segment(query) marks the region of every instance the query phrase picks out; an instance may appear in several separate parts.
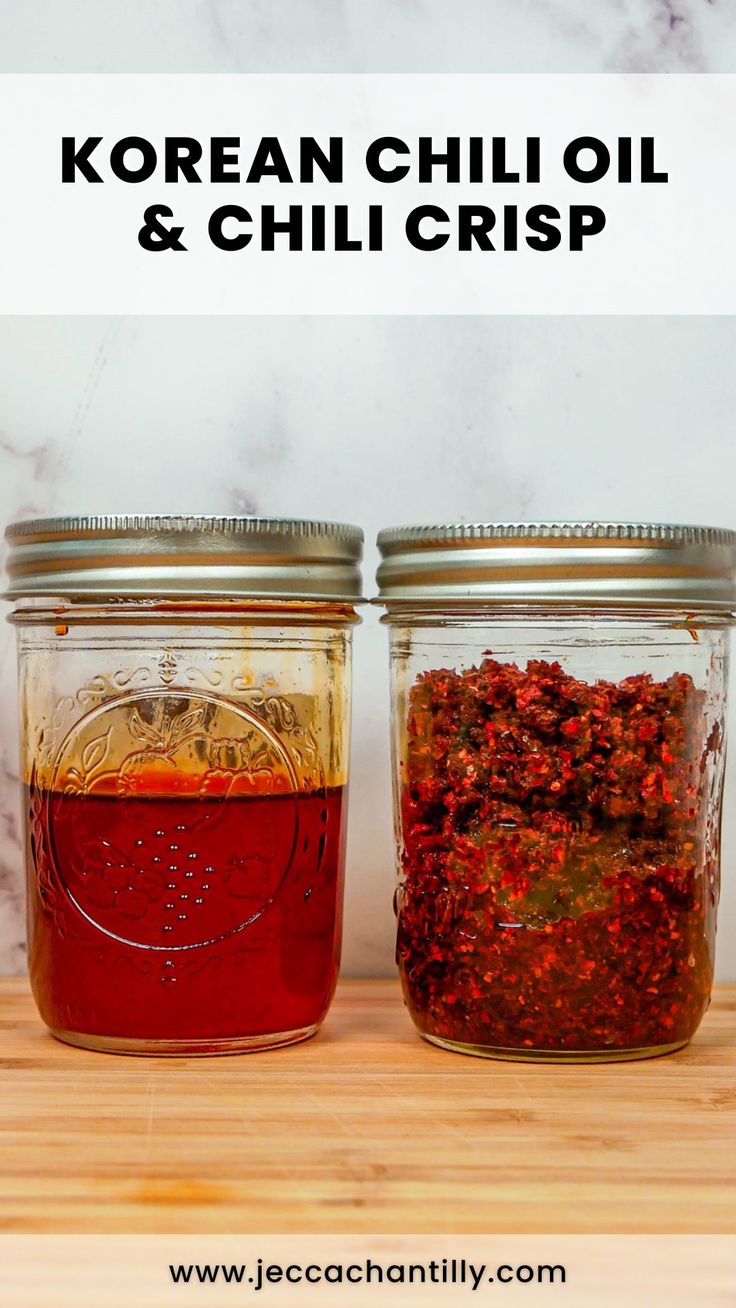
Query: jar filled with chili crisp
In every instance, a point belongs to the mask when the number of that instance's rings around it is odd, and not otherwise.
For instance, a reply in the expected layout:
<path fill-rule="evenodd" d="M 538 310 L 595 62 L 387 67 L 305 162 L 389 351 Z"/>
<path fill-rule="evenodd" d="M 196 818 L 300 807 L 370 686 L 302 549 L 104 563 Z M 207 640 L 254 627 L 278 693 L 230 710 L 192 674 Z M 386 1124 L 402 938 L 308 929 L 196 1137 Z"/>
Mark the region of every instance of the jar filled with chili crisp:
<path fill-rule="evenodd" d="M 700 527 L 590 522 L 424 526 L 382 531 L 379 584 L 391 645 L 395 797 L 399 868 L 397 956 L 406 1003 L 422 1036 L 447 1049 L 488 1057 L 574 1062 L 642 1058 L 673 1051 L 689 1042 L 708 1007 L 713 974 L 719 867 L 729 629 L 736 609 L 736 533 Z"/>
<path fill-rule="evenodd" d="M 257 1050 L 302 1040 L 319 1029 L 335 988 L 340 950 L 349 733 L 351 635 L 360 588 L 361 531 L 334 523 L 243 517 L 122 516 L 65 518 L 19 523 L 7 529 L 8 569 L 19 648 L 22 777 L 27 853 L 29 971 L 40 1014 L 54 1035 L 72 1044 L 114 1052 L 191 1055 Z"/>

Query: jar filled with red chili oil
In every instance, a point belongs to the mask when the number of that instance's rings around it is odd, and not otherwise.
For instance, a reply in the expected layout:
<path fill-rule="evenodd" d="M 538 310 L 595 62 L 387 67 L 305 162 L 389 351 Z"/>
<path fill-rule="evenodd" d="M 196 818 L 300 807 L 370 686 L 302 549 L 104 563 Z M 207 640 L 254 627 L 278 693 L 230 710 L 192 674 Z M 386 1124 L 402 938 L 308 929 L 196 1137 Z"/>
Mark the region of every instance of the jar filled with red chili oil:
<path fill-rule="evenodd" d="M 736 607 L 736 534 L 715 529 L 654 524 L 514 523 L 403 528 L 381 532 L 379 582 L 391 644 L 395 796 L 399 867 L 397 956 L 406 1003 L 423 1037 L 450 1050 L 490 1057 L 572 1062 L 642 1058 L 676 1050 L 691 1039 L 708 1007 L 713 973 L 717 902 L 729 627 Z"/>
<path fill-rule="evenodd" d="M 27 854 L 29 971 L 41 1017 L 56 1036 L 72 1044 L 114 1052 L 191 1055 L 255 1050 L 300 1041 L 318 1030 L 332 998 L 340 953 L 348 753 L 351 635 L 359 593 L 362 532 L 339 524 L 252 518 L 128 516 L 69 518 L 21 523 L 8 528 L 8 568 L 19 646 L 22 778 Z"/>

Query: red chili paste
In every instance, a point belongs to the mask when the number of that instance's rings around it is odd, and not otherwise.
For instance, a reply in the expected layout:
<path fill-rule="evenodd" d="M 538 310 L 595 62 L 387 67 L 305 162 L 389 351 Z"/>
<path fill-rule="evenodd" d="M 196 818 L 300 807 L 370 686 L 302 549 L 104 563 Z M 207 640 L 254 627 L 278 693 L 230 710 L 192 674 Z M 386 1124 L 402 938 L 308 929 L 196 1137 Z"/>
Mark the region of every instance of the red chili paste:
<path fill-rule="evenodd" d="M 717 854 L 706 839 L 704 783 L 708 753 L 719 748 L 719 732 L 706 733 L 703 695 L 688 675 L 676 674 L 660 683 L 647 674 L 591 684 L 568 675 L 558 663 L 531 660 L 525 668 L 486 658 L 478 668 L 422 673 L 409 693 L 407 752 L 402 780 L 403 880 L 398 897 L 398 958 L 406 999 L 421 1031 L 442 1039 L 494 1049 L 561 1053 L 648 1050 L 688 1041 L 707 1007 L 711 987 Z"/>

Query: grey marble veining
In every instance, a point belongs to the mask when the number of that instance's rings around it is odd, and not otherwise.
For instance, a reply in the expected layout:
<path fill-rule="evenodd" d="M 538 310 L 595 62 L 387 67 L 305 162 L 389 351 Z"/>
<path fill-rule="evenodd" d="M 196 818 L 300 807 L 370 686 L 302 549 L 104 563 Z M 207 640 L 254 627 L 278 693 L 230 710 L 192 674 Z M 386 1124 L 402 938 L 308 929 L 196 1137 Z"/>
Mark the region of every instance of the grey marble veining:
<path fill-rule="evenodd" d="M 375 529 L 389 522 L 450 517 L 618 516 L 733 522 L 736 327 L 731 320 L 521 319 L 127 320 L 89 319 L 0 319 L 0 516 L 4 519 L 55 512 L 149 510 L 290 513 L 361 520 L 367 532 L 366 588 L 371 589 Z M 728 72 L 736 70 L 736 8 L 727 0 L 407 0 L 138 0 L 101 4 L 96 0 L 0 0 L 0 71 L 269 72 L 273 71 Z M 393 921 L 385 634 L 370 610 L 356 638 L 354 739 L 345 966 L 355 973 L 391 971 Z M 22 885 L 16 738 L 16 691 L 12 631 L 0 632 L 0 971 L 23 968 Z M 721 923 L 720 973 L 736 978 L 736 888 L 727 877 Z M 728 800 L 725 835 L 727 850 L 736 840 L 736 804 Z"/>
<path fill-rule="evenodd" d="M 543 22 L 589 60 L 592 70 L 610 72 L 657 73 L 732 71 L 736 57 L 736 17 L 729 5 L 719 4 L 719 0 L 612 0 L 606 5 L 584 5 L 572 0 L 535 0 L 534 8 Z"/>
<path fill-rule="evenodd" d="M 372 593 L 376 555 L 373 542 L 379 526 L 415 520 L 558 517 L 647 518 L 733 524 L 736 319 L 592 318 L 59 319 L 0 319 L 0 518 L 73 511 L 241 511 L 334 518 L 360 522 L 367 532 L 366 593 Z M 393 864 L 388 758 L 387 635 L 369 608 L 355 638 L 355 692 L 345 962 L 352 973 L 391 972 Z M 22 966 L 22 884 L 17 791 L 15 672 L 11 628 L 0 631 L 0 970 Z M 724 899 L 720 933 L 720 975 L 736 978 L 736 885 L 730 875 L 736 831 L 736 784 L 728 786 Z"/>
<path fill-rule="evenodd" d="M 733 71 L 736 58 L 736 13 L 730 0 L 464 0 L 450 4 L 443 0 L 219 0 L 137 0 L 101 5 L 98 0 L 22 0 L 0 0 L 0 69 L 8 71 L 171 71 L 190 72 L 281 71 L 384 71 L 633 72 Z"/>

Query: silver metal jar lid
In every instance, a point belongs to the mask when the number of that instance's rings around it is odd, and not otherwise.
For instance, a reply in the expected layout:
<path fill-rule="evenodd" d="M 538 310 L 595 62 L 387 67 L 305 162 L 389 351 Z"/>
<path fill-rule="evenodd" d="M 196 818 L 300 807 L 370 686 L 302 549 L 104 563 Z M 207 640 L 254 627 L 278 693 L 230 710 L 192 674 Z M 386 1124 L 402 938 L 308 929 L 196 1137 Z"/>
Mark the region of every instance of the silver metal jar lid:
<path fill-rule="evenodd" d="M 389 606 L 440 607 L 444 604 L 603 607 L 613 609 L 671 609 L 732 615 L 736 609 L 736 532 L 707 527 L 646 523 L 574 522 L 537 522 L 428 525 L 383 529 L 377 538 L 382 560 L 377 573 L 380 600 Z"/>
<path fill-rule="evenodd" d="M 353 603 L 360 599 L 363 534 L 359 528 L 331 522 L 277 518 L 163 515 L 114 515 L 38 519 L 13 524 L 6 529 L 8 586 L 6 598 L 50 597 L 91 599 L 212 597 L 272 600 L 305 600 Z"/>

